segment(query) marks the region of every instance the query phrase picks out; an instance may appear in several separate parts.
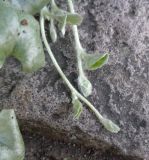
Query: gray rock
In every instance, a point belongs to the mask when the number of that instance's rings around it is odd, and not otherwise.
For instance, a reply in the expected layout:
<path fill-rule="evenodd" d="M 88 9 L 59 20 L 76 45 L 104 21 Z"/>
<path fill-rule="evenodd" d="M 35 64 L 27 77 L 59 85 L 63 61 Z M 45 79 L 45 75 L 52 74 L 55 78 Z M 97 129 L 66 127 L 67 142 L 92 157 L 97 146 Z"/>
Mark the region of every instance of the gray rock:
<path fill-rule="evenodd" d="M 89 0 L 84 1 L 78 0 L 76 3 L 76 10 L 84 16 L 83 24 L 79 28 L 81 40 L 85 48 L 89 51 L 110 52 L 110 58 L 109 63 L 101 69 L 94 72 L 88 72 L 89 78 L 94 86 L 93 95 L 89 97 L 91 101 L 101 113 L 111 119 L 121 127 L 121 131 L 117 134 L 112 134 L 104 129 L 93 114 L 84 105 L 84 110 L 79 120 L 74 120 L 73 118 L 70 92 L 61 79 L 47 55 L 47 63 L 45 67 L 36 73 L 30 74 L 25 74 L 20 71 L 20 64 L 10 57 L 5 65 L 0 71 L 0 104 L 1 108 L 14 108 L 23 127 L 27 130 L 32 128 L 36 128 L 45 135 L 49 134 L 65 141 L 83 144 L 88 147 L 93 147 L 104 152 L 108 150 L 114 151 L 118 154 L 128 155 L 133 156 L 135 160 L 140 159 L 144 159 L 149 160 L 149 84 L 149 0 Z M 71 81 L 76 88 L 76 84 L 77 76 L 75 54 L 73 46 L 73 35 L 67 32 L 66 39 L 60 38 L 56 44 L 52 45 L 52 49 L 63 70 Z"/>

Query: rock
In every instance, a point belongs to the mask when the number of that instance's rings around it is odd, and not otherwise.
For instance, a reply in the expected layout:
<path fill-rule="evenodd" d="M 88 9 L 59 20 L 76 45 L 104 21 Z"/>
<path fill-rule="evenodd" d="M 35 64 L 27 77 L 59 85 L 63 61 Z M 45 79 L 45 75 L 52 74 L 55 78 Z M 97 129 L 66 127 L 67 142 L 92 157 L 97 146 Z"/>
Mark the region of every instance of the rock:
<path fill-rule="evenodd" d="M 131 156 L 134 160 L 143 159 L 148 160 L 149 154 L 149 111 L 148 107 L 149 101 L 149 17 L 149 0 L 143 0 L 142 1 L 136 0 L 132 1 L 128 0 L 90 0 L 84 1 L 78 0 L 76 3 L 76 10 L 84 16 L 83 24 L 79 28 L 81 40 L 85 48 L 89 51 L 110 52 L 110 60 L 108 64 L 101 69 L 94 72 L 88 72 L 89 78 L 94 86 L 93 95 L 89 97 L 91 101 L 103 115 L 111 119 L 121 127 L 121 131 L 117 134 L 112 134 L 104 129 L 93 114 L 84 105 L 84 110 L 79 120 L 74 120 L 73 118 L 70 92 L 61 79 L 47 55 L 47 63 L 45 67 L 36 73 L 30 74 L 21 73 L 19 63 L 11 57 L 0 71 L 0 104 L 1 108 L 14 108 L 20 121 L 21 125 L 24 130 L 40 131 L 44 135 L 50 135 L 55 138 L 64 140 L 66 142 L 70 142 L 80 144 L 98 149 L 102 152 L 110 151 L 120 155 Z M 75 54 L 73 46 L 73 35 L 67 32 L 66 39 L 60 38 L 56 44 L 52 45 L 52 49 L 57 59 L 66 75 L 76 87 L 77 74 Z"/>

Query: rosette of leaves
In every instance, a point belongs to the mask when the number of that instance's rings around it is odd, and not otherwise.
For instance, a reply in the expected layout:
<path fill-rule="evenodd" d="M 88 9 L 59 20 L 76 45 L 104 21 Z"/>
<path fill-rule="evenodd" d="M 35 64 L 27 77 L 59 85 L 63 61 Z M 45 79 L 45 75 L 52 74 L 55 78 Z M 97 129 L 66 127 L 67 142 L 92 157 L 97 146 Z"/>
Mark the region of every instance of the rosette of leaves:
<path fill-rule="evenodd" d="M 44 66 L 45 60 L 44 51 L 43 53 L 43 48 L 40 36 L 40 30 L 38 22 L 37 22 L 33 16 L 10 7 L 10 6 L 3 3 L 0 3 L 0 68 L 2 67 L 7 57 L 12 56 L 19 60 L 23 66 L 23 70 L 27 72 L 31 72 L 35 71 Z"/>
<path fill-rule="evenodd" d="M 19 128 L 14 111 L 15 110 L 2 110 L 0 113 L 0 159 L 3 160 L 22 160 L 24 159 L 25 149 L 21 133 L 20 132 Z"/>

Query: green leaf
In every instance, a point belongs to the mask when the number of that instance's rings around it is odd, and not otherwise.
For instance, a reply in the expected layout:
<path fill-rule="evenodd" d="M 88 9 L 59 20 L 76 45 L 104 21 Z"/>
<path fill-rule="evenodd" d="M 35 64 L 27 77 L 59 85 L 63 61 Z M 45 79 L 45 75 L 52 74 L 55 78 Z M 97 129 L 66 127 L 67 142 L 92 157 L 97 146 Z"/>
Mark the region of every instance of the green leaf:
<path fill-rule="evenodd" d="M 27 13 L 34 15 L 39 12 L 40 12 L 42 8 L 50 2 L 50 0 L 7 0 L 3 1 L 5 0 L 0 0 L 0 3 L 4 3 L 12 7 L 13 8 L 17 9 L 18 10 L 25 11 Z"/>
<path fill-rule="evenodd" d="M 66 22 L 67 24 L 72 25 L 77 25 L 81 24 L 81 23 L 83 19 L 79 14 L 75 13 L 71 13 L 63 10 L 58 7 L 55 3 L 55 1 L 53 5 L 52 3 L 52 7 L 51 11 L 52 17 L 58 21 L 59 22 L 63 24 L 66 20 Z M 67 15 L 67 19 L 66 17 Z"/>
<path fill-rule="evenodd" d="M 9 56 L 13 56 L 19 60 L 22 63 L 24 71 L 31 72 L 35 71 L 44 66 L 45 60 L 42 43 L 40 37 L 40 30 L 38 22 L 36 21 L 34 17 L 25 13 L 18 11 L 17 12 L 12 8 L 4 4 L 0 4 L 0 69 L 4 63 L 5 59 Z"/>
<path fill-rule="evenodd" d="M 19 3 L 21 7 L 21 10 L 25 10 L 24 11 L 33 15 L 34 15 L 39 12 L 40 12 L 42 8 L 50 2 L 50 0 L 24 0 L 26 1 L 22 0 L 17 0 Z M 15 5 L 15 2 L 14 3 Z"/>
<path fill-rule="evenodd" d="M 67 12 L 64 11 L 63 13 L 59 13 L 53 14 L 53 16 L 58 22 L 63 23 L 65 20 L 67 14 L 67 19 L 66 20 L 67 24 L 72 25 L 80 25 L 82 21 L 82 18 L 79 14 L 75 14 L 74 12 L 74 14 Z"/>
<path fill-rule="evenodd" d="M 97 54 L 89 54 L 83 53 L 82 55 L 83 67 L 84 69 L 89 70 L 95 70 L 102 67 L 102 66 L 106 64 L 109 58 L 109 54 L 105 54 L 101 55 Z"/>
<path fill-rule="evenodd" d="M 45 57 L 42 44 L 40 37 L 40 30 L 38 22 L 36 21 L 34 17 L 29 15 L 25 13 L 20 13 L 18 14 L 20 25 L 18 33 L 18 38 L 12 55 L 16 58 L 22 63 L 23 69 L 24 71 L 28 72 L 32 72 L 37 70 L 45 65 Z"/>
<path fill-rule="evenodd" d="M 55 43 L 57 40 L 57 34 L 56 29 L 54 24 L 54 20 L 52 19 L 51 18 L 49 28 L 50 32 L 50 36 L 53 43 Z"/>
<path fill-rule="evenodd" d="M 14 111 L 15 110 L 2 110 L 0 113 L 0 159 L 3 160 L 23 160 L 24 158 L 25 149 L 23 141 L 19 128 Z"/>
<path fill-rule="evenodd" d="M 6 57 L 12 53 L 14 46 L 16 42 L 17 36 L 17 30 L 19 26 L 17 14 L 16 14 L 15 10 L 3 4 L 0 4 L 0 68 L 1 68 L 4 62 Z"/>
<path fill-rule="evenodd" d="M 74 14 L 70 13 L 67 12 L 67 23 L 71 25 L 80 25 L 81 24 L 83 19 L 79 14 L 75 13 Z"/>
<path fill-rule="evenodd" d="M 79 119 L 80 116 L 83 110 L 83 108 L 82 104 L 78 99 L 78 98 L 74 100 L 73 100 L 72 104 L 73 102 L 73 106 L 74 118 Z"/>
<path fill-rule="evenodd" d="M 109 131 L 113 133 L 118 133 L 120 130 L 119 126 L 114 123 L 110 120 L 105 118 L 103 118 L 102 122 L 101 122 L 105 128 Z"/>
<path fill-rule="evenodd" d="M 92 86 L 91 82 L 86 78 L 88 77 L 82 76 L 80 75 L 78 78 L 78 85 L 81 92 L 85 97 L 89 97 L 87 96 L 91 95 L 92 91 Z"/>

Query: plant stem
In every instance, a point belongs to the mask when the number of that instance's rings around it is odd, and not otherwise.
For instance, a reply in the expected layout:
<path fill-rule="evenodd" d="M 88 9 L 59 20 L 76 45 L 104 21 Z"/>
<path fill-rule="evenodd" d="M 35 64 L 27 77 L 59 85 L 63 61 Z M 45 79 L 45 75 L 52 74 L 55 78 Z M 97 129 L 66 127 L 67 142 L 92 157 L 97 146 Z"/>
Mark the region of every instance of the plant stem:
<path fill-rule="evenodd" d="M 78 33 L 78 29 L 76 25 L 73 25 L 72 28 L 73 33 L 76 45 L 75 43 L 75 47 L 77 55 L 77 59 L 78 65 L 79 75 L 84 76 L 85 76 L 84 71 L 82 66 L 84 65 L 82 65 L 81 54 L 84 50 L 80 42 L 79 36 Z"/>
<path fill-rule="evenodd" d="M 56 5 L 55 0 L 51 0 L 51 7 L 55 7 Z"/>
<path fill-rule="evenodd" d="M 76 48 L 79 50 L 83 50 L 83 48 L 80 42 L 78 31 L 78 29 L 76 25 L 73 25 L 72 27 L 75 40 L 76 44 Z M 72 1 L 70 1 L 68 0 L 69 8 L 71 13 L 75 13 L 74 7 L 73 6 Z"/>
<path fill-rule="evenodd" d="M 77 25 L 73 25 L 72 28 L 73 33 L 75 41 L 75 47 L 77 55 L 77 59 L 78 65 L 79 75 L 84 76 L 85 76 L 82 65 L 81 54 L 83 51 L 84 53 L 84 50 L 80 42 L 78 31 Z M 75 13 L 73 5 L 69 5 L 70 11 L 71 13 Z M 69 0 L 68 3 L 70 4 Z"/>

